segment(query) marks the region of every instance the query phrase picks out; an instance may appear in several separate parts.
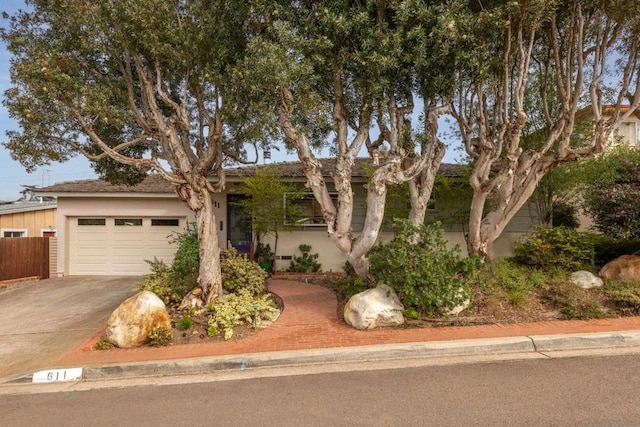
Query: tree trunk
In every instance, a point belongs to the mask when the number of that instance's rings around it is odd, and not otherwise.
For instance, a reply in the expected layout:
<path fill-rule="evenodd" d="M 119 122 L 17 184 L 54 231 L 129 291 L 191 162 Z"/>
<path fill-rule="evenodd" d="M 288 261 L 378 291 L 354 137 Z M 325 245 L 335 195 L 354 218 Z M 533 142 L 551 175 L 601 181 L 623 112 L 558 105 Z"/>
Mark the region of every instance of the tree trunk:
<path fill-rule="evenodd" d="M 211 194 L 206 185 L 201 186 L 198 190 L 194 190 L 192 186 L 185 184 L 177 188 L 178 197 L 187 204 L 190 209 L 195 213 L 199 251 L 199 273 L 197 281 L 198 285 L 202 290 L 202 294 L 199 298 L 202 303 L 210 304 L 223 293 L 220 260 L 220 251 L 217 232 L 216 223 Z M 187 299 L 193 299 L 191 292 L 185 298 L 181 306 L 186 303 Z"/>
<path fill-rule="evenodd" d="M 199 270 L 198 284 L 203 290 L 203 300 L 208 304 L 214 302 L 217 297 L 223 294 L 220 260 L 220 251 L 217 234 L 216 222 L 210 193 L 205 191 L 204 193 L 202 208 L 195 212 L 198 236 L 200 265 Z"/>

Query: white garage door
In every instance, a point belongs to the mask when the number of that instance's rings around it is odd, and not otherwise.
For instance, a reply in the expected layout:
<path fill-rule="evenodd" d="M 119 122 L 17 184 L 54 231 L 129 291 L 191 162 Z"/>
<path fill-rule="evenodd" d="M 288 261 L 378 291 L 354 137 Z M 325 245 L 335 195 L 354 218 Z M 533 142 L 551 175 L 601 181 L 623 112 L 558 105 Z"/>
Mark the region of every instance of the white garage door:
<path fill-rule="evenodd" d="M 108 217 L 96 218 L 72 217 L 68 219 L 69 240 L 68 253 L 69 275 L 139 275 L 149 273 L 149 265 L 143 260 L 151 260 L 155 257 L 161 259 L 170 265 L 176 250 L 176 245 L 169 242 L 168 236 L 175 231 L 180 231 L 184 229 L 186 222 L 186 218 Z"/>

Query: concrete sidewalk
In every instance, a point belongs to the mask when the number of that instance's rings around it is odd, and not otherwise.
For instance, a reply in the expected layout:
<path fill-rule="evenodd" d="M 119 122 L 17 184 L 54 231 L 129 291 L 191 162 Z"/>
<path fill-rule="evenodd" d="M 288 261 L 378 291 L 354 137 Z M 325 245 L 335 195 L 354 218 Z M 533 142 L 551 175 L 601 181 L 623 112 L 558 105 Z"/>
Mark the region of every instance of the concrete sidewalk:
<path fill-rule="evenodd" d="M 640 346 L 640 317 L 586 321 L 558 321 L 503 325 L 487 325 L 431 328 L 391 329 L 367 331 L 357 331 L 340 322 L 337 317 L 337 302 L 333 293 L 325 288 L 296 281 L 272 279 L 268 288 L 283 299 L 285 307 L 279 319 L 271 326 L 249 337 L 225 342 L 181 345 L 157 348 L 148 347 L 97 351 L 89 349 L 99 336 L 99 331 L 82 346 L 42 369 L 70 367 L 84 367 L 83 380 L 90 380 L 206 373 L 223 370 L 371 360 L 384 360 L 410 358 L 513 353 L 543 353 L 549 351 Z M 28 375 L 17 381 L 30 381 Z"/>

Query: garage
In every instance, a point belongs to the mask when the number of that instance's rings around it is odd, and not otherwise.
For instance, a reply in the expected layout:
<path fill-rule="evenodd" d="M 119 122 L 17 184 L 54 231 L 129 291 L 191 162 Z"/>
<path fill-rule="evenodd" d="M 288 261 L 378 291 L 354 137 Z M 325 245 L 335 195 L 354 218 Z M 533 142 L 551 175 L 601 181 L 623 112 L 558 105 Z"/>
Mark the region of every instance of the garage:
<path fill-rule="evenodd" d="M 145 260 L 151 260 L 155 257 L 171 264 L 177 245 L 169 243 L 169 237 L 172 233 L 182 231 L 186 224 L 186 218 L 121 217 L 67 217 L 67 229 L 69 233 L 68 258 L 68 271 L 70 275 L 140 275 L 149 273 L 149 267 Z"/>

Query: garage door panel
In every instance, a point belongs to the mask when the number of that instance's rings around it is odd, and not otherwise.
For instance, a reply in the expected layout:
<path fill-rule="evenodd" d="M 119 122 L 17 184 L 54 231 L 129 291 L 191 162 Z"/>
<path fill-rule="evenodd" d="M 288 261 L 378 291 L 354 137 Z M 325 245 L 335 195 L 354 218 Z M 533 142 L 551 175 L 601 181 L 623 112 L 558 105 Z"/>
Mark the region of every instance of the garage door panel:
<path fill-rule="evenodd" d="M 138 275 L 150 273 L 149 266 L 144 260 L 151 260 L 155 257 L 171 264 L 177 245 L 169 243 L 168 236 L 174 231 L 182 231 L 181 227 L 151 226 L 151 218 L 143 218 L 142 226 L 115 226 L 115 221 L 113 217 L 107 217 L 104 226 L 78 226 L 78 218 L 68 218 L 69 234 L 69 274 L 74 275 L 84 274 L 107 275 Z M 180 224 L 186 224 L 186 219 L 180 217 Z"/>

